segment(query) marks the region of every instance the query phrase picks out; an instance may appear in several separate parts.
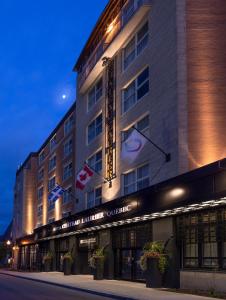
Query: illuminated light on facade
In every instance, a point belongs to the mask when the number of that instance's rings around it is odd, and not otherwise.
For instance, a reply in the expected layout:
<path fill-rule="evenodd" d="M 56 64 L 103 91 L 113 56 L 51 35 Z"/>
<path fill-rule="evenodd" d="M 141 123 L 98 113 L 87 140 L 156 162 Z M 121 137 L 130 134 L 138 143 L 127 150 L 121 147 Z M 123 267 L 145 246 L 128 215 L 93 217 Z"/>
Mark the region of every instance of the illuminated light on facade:
<path fill-rule="evenodd" d="M 177 198 L 182 196 L 185 195 L 186 191 L 184 188 L 174 188 L 174 189 L 168 192 L 167 195 L 168 197 L 173 198 Z"/>

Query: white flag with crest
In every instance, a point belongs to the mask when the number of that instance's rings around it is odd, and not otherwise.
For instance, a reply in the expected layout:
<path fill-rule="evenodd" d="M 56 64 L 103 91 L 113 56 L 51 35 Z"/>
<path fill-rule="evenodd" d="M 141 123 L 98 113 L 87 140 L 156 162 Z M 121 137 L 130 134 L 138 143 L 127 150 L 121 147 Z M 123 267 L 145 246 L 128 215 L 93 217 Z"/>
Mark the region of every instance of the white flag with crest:
<path fill-rule="evenodd" d="M 121 158 L 129 163 L 132 163 L 137 157 L 145 145 L 147 141 L 147 139 L 143 136 L 135 129 L 134 129 L 129 136 L 122 144 Z"/>

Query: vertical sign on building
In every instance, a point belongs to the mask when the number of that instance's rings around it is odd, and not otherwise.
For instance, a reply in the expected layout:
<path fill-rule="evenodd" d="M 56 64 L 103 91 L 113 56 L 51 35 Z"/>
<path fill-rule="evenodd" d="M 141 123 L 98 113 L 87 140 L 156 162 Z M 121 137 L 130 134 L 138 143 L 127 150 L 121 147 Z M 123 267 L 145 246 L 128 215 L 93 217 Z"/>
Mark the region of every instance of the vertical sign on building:
<path fill-rule="evenodd" d="M 106 91 L 105 114 L 105 142 L 106 164 L 106 179 L 109 183 L 109 187 L 113 186 L 112 185 L 112 181 L 116 176 L 116 103 L 115 99 L 116 89 L 115 64 L 115 60 L 113 59 L 106 58 L 103 64 L 106 68 Z"/>

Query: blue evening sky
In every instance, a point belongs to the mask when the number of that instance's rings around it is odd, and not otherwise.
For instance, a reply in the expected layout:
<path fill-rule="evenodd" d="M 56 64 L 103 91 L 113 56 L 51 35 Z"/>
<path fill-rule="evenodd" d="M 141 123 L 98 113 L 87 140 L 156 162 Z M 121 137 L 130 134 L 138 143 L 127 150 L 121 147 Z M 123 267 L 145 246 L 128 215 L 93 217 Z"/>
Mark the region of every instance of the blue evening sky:
<path fill-rule="evenodd" d="M 30 151 L 36 151 L 70 106 L 75 99 L 75 75 L 72 71 L 74 64 L 101 12 L 107 3 L 107 0 L 41 0 L 37 1 L 25 0 L 0 0 L 0 7 L 0 235 L 5 229 L 12 218 L 13 196 L 13 190 L 16 170 L 19 164 L 23 162 Z M 67 99 L 61 98 L 64 93 Z"/>

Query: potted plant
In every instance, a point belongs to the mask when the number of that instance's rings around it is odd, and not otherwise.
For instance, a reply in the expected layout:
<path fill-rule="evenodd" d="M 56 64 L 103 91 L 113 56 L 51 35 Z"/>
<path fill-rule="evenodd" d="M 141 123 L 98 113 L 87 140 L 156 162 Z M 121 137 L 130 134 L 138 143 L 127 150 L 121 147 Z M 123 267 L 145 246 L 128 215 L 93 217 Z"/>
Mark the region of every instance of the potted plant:
<path fill-rule="evenodd" d="M 52 263 L 53 257 L 52 251 L 51 253 L 50 251 L 43 257 L 44 271 L 46 272 L 50 272 L 51 270 Z"/>
<path fill-rule="evenodd" d="M 64 255 L 63 260 L 63 265 L 64 275 L 71 275 L 71 271 L 73 262 L 73 260 L 72 256 L 70 252 L 68 252 Z"/>
<path fill-rule="evenodd" d="M 89 263 L 91 267 L 94 271 L 94 280 L 102 280 L 104 277 L 104 258 L 105 260 L 104 253 L 104 248 L 99 248 L 95 250 L 95 251 L 89 260 Z"/>
<path fill-rule="evenodd" d="M 140 261 L 140 265 L 142 270 L 145 271 L 146 277 L 146 287 L 157 288 L 162 287 L 162 280 L 163 274 L 164 274 L 167 267 L 168 262 L 167 255 L 166 255 L 163 242 L 159 241 L 154 241 L 156 242 L 150 242 L 145 245 L 143 249 L 143 254 L 141 257 Z"/>

